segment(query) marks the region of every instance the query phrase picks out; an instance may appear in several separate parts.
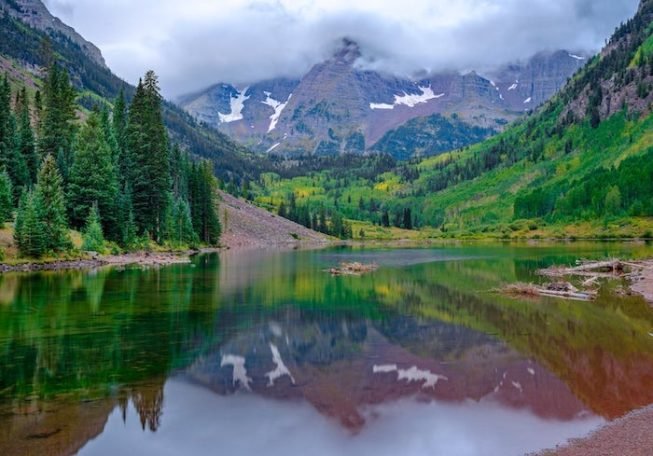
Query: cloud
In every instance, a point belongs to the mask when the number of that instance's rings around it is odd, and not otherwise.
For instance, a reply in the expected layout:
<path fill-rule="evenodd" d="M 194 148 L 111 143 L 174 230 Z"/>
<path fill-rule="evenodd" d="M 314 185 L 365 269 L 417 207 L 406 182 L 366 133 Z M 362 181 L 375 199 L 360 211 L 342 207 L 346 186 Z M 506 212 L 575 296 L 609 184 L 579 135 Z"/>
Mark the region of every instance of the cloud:
<path fill-rule="evenodd" d="M 619 23 L 633 15 L 639 0 L 403 0 L 399 1 L 351 0 L 173 0 L 48 0 L 48 5 L 52 11 L 101 48 L 109 65 L 121 76 L 134 83 L 149 67 L 159 73 L 165 95 L 174 96 L 199 89 L 222 80 L 242 85 L 262 79 L 282 76 L 297 77 L 332 53 L 340 38 L 347 36 L 359 42 L 363 51 L 365 66 L 400 75 L 411 75 L 426 71 L 483 69 L 530 56 L 541 50 L 561 49 L 597 51 Z"/>

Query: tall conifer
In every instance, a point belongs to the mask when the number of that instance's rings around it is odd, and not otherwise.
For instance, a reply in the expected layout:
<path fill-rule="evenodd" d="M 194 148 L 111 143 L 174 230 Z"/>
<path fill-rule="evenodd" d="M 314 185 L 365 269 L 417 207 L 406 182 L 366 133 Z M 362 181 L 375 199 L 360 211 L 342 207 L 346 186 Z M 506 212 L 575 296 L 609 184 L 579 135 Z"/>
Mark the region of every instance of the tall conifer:
<path fill-rule="evenodd" d="M 80 228 L 84 226 L 93 205 L 97 204 L 99 211 L 102 215 L 102 225 L 108 238 L 117 241 L 120 237 L 120 230 L 118 224 L 118 181 L 111 149 L 106 139 L 106 133 L 101 124 L 101 115 L 96 111 L 91 113 L 85 124 L 80 131 L 78 144 L 70 174 L 69 182 L 67 190 L 70 221 L 73 227 Z"/>
<path fill-rule="evenodd" d="M 162 105 L 162 99 L 160 94 L 156 75 L 151 71 L 146 74 L 144 81 L 140 82 L 130 108 L 127 139 L 130 173 L 129 177 L 132 190 L 132 200 L 134 213 L 137 225 L 142 233 L 149 232 L 157 242 L 162 242 L 170 185 L 169 155 L 166 130 L 163 121 L 161 109 Z"/>
<path fill-rule="evenodd" d="M 40 169 L 34 194 L 34 203 L 37 215 L 39 220 L 42 225 L 44 236 L 44 247 L 46 251 L 61 251 L 70 248 L 71 244 L 68 232 L 68 227 L 66 219 L 66 209 L 62 178 L 58 170 L 56 162 L 52 154 L 48 154 L 45 159 Z"/>

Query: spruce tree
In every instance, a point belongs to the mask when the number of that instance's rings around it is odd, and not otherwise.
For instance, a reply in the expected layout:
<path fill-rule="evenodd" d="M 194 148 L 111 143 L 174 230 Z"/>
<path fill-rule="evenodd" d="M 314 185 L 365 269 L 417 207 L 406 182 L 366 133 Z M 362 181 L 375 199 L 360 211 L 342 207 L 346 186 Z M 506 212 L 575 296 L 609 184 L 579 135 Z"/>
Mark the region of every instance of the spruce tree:
<path fill-rule="evenodd" d="M 216 199 L 217 183 L 212 171 L 212 165 L 208 160 L 192 166 L 192 173 L 190 193 L 191 218 L 193 226 L 201 242 L 210 245 L 217 245 L 221 232 L 221 227 L 217 212 L 217 203 Z"/>
<path fill-rule="evenodd" d="M 25 183 L 27 171 L 23 160 L 18 151 L 18 134 L 17 130 L 16 119 L 11 109 L 11 90 L 6 73 L 1 83 L 0 81 L 0 163 L 7 171 L 16 187 L 22 187 Z"/>
<path fill-rule="evenodd" d="M 198 237 L 193 228 L 190 208 L 187 202 L 181 198 L 177 198 L 172 205 L 170 220 L 170 225 L 168 229 L 168 234 L 169 240 L 173 246 L 179 247 L 182 246 L 192 246 L 196 245 L 198 241 Z"/>
<path fill-rule="evenodd" d="M 45 252 L 45 245 L 46 243 L 44 229 L 38 214 L 34 194 L 30 192 L 24 192 L 21 198 L 17 214 L 15 226 L 14 238 L 20 254 L 23 257 L 40 258 Z"/>
<path fill-rule="evenodd" d="M 104 138 L 111 151 L 111 155 L 112 163 L 117 172 L 120 158 L 120 152 L 118 143 L 113 126 L 110 113 L 106 106 L 100 110 L 100 123 Z"/>
<path fill-rule="evenodd" d="M 78 144 L 70 174 L 69 182 L 67 190 L 70 221 L 73 227 L 80 228 L 84 226 L 93 205 L 97 204 L 99 212 L 103 215 L 103 228 L 108 238 L 116 241 L 120 240 L 120 228 L 118 224 L 118 179 L 114 165 L 111 148 L 106 139 L 106 134 L 102 127 L 100 115 L 97 111 L 91 113 L 85 124 L 80 131 Z"/>
<path fill-rule="evenodd" d="M 10 178 L 5 169 L 0 174 L 0 227 L 4 225 L 4 222 L 11 220 L 13 215 L 13 186 Z"/>
<path fill-rule="evenodd" d="M 97 205 L 93 205 L 89 213 L 83 233 L 83 250 L 89 252 L 94 252 L 103 253 L 104 249 L 104 238 L 100 216 Z"/>
<path fill-rule="evenodd" d="M 124 185 L 126 177 L 130 174 L 130 165 L 127 153 L 127 138 L 128 118 L 127 107 L 123 88 L 121 88 L 118 98 L 115 100 L 114 104 L 112 120 L 113 132 L 118 149 L 118 162 L 120 166 L 118 170 Z"/>
<path fill-rule="evenodd" d="M 141 233 L 149 232 L 157 242 L 161 242 L 163 233 L 168 200 L 167 196 L 170 186 L 169 152 L 167 141 L 167 135 L 161 112 L 162 102 L 156 75 L 151 71 L 146 74 L 144 81 L 140 82 L 130 108 L 127 135 L 129 170 L 128 178 L 132 189 L 132 201 L 135 219 Z"/>
<path fill-rule="evenodd" d="M 124 227 L 122 238 L 122 245 L 127 249 L 132 249 L 136 244 L 138 239 L 136 222 L 133 213 L 132 209 L 129 209 Z"/>
<path fill-rule="evenodd" d="M 17 107 L 18 125 L 18 151 L 21 156 L 26 168 L 28 182 L 25 184 L 30 185 L 35 183 L 37 178 L 39 161 L 35 145 L 35 138 L 31 123 L 30 106 L 28 96 L 25 87 L 23 87 L 20 98 L 21 102 Z"/>
<path fill-rule="evenodd" d="M 49 68 L 44 87 L 44 103 L 39 144 L 41 157 L 45 157 L 49 154 L 56 158 L 62 177 L 66 180 L 72 164 L 76 115 L 75 92 L 72 86 L 67 72 L 55 64 Z"/>
<path fill-rule="evenodd" d="M 44 236 L 44 247 L 46 251 L 61 251 L 70 248 L 71 242 L 68 233 L 68 227 L 66 219 L 66 209 L 62 178 L 58 170 L 56 162 L 52 154 L 48 154 L 45 159 L 40 169 L 34 194 L 34 204 L 37 216 L 39 221 L 42 225 Z"/>

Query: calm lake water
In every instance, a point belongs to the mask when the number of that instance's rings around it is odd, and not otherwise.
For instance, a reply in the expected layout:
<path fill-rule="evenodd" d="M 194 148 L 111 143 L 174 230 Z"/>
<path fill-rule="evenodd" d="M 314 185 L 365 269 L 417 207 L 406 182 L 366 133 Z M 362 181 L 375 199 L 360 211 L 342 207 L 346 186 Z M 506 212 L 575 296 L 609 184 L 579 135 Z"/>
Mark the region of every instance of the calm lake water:
<path fill-rule="evenodd" d="M 336 250 L 278 253 L 240 253 L 198 256 L 191 265 L 144 270 L 137 268 L 0 276 L 0 455 L 179 455 L 252 454 L 281 455 L 518 455 L 558 445 L 653 401 L 653 309 L 640 298 L 619 296 L 613 283 L 593 303 L 546 299 L 513 299 L 491 291 L 505 283 L 542 281 L 534 271 L 555 263 L 571 263 L 578 258 L 604 258 L 608 256 L 653 257 L 653 247 L 642 244 L 564 244 L 465 246 L 407 250 Z M 343 261 L 376 262 L 381 268 L 363 277 L 332 277 L 324 270 Z"/>

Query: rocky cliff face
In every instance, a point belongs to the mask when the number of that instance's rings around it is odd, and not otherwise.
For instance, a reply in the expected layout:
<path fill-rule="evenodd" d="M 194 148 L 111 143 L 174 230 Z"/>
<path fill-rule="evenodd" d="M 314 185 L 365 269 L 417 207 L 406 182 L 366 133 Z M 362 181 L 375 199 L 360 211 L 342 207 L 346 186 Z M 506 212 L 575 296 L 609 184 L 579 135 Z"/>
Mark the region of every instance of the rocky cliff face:
<path fill-rule="evenodd" d="M 99 49 L 93 44 L 87 41 L 71 27 L 65 24 L 59 19 L 53 16 L 48 10 L 41 0 L 0 0 L 0 9 L 30 26 L 38 30 L 50 33 L 57 33 L 63 35 L 77 45 L 93 60 L 101 66 L 106 68 L 106 63 Z"/>
<path fill-rule="evenodd" d="M 452 72 L 436 74 L 417 82 L 361 69 L 356 65 L 362 53 L 356 43 L 345 39 L 340 50 L 330 59 L 313 67 L 301 80 L 276 79 L 238 88 L 226 83 L 219 84 L 199 93 L 183 97 L 178 101 L 187 112 L 259 151 L 286 154 L 307 154 L 330 155 L 348 152 L 363 153 L 373 149 L 374 145 L 389 132 L 413 119 L 438 114 L 448 117 L 454 115 L 470 127 L 479 127 L 494 131 L 500 130 L 509 122 L 547 100 L 563 86 L 569 77 L 585 63 L 585 57 L 564 51 L 538 54 L 527 62 L 510 65 L 484 77 L 474 72 L 462 74 Z"/>

